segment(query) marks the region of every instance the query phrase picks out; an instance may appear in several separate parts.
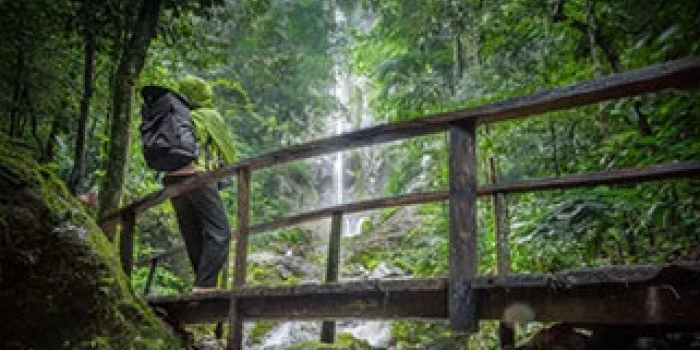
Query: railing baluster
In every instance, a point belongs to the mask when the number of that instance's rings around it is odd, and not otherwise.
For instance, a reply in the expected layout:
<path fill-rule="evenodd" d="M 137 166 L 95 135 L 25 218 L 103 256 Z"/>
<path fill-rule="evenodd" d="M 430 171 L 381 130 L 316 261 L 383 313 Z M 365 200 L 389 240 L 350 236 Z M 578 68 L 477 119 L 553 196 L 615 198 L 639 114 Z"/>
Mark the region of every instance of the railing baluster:
<path fill-rule="evenodd" d="M 496 276 L 507 276 L 510 272 L 510 261 L 509 230 L 506 198 L 504 193 L 495 193 L 493 196 L 493 206 L 495 222 L 496 259 L 497 263 Z M 502 350 L 514 349 L 514 328 L 506 322 L 500 321 L 498 332 Z M 489 157 L 490 173 L 490 182 L 493 186 L 498 183 L 498 174 L 496 164 L 494 157 Z"/>
<path fill-rule="evenodd" d="M 477 272 L 476 227 L 476 173 L 475 123 L 474 119 L 454 124 L 449 129 L 449 210 L 450 217 L 449 248 L 449 262 L 450 278 L 448 300 L 450 327 L 457 333 L 470 333 L 478 330 L 478 321 L 476 313 L 476 294 L 471 287 L 471 281 Z"/>
<path fill-rule="evenodd" d="M 132 211 L 128 211 L 122 214 L 120 235 L 119 240 L 119 245 L 120 257 L 122 268 L 127 277 L 131 278 L 131 274 L 133 265 L 133 252 L 135 223 L 136 223 L 135 217 L 136 213 Z"/>
<path fill-rule="evenodd" d="M 332 215 L 331 226 L 331 230 L 329 238 L 329 244 L 327 258 L 326 283 L 338 282 L 339 268 L 340 240 L 342 233 L 342 228 L 343 212 L 334 212 Z M 331 321 L 324 321 L 322 325 L 321 340 L 322 342 L 330 344 L 334 342 L 335 336 L 335 322 Z"/>
<path fill-rule="evenodd" d="M 223 265 L 219 282 L 219 288 L 224 289 L 224 290 L 228 289 L 228 280 L 229 258 L 228 254 L 227 257 Z M 216 339 L 223 339 L 224 325 L 225 321 L 220 321 L 216 323 L 215 334 Z"/>
<path fill-rule="evenodd" d="M 243 345 L 243 317 L 239 310 L 237 302 L 233 292 L 237 288 L 241 287 L 245 284 L 246 276 L 246 266 L 248 241 L 249 219 L 250 185 L 251 172 L 249 168 L 241 168 L 238 173 L 238 191 L 237 230 L 235 258 L 233 288 L 232 289 L 229 314 L 229 327 L 228 350 L 241 350 Z"/>
<path fill-rule="evenodd" d="M 157 258 L 153 258 L 155 259 L 151 259 L 149 271 L 144 289 L 144 296 L 147 296 L 150 292 L 152 283 L 155 276 L 156 268 L 157 268 L 158 260 Z"/>

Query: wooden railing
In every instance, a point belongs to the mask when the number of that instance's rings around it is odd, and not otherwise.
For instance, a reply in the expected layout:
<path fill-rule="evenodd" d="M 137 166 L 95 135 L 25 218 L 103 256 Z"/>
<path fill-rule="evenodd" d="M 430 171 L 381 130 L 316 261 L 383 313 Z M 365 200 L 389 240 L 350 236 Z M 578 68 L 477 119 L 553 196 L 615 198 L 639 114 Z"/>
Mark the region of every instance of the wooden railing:
<path fill-rule="evenodd" d="M 238 194 L 237 226 L 235 243 L 234 288 L 230 293 L 229 314 L 229 349 L 241 349 L 243 310 L 250 306 L 240 303 L 245 282 L 247 241 L 249 235 L 327 217 L 332 218 L 326 279 L 329 283 L 338 279 L 337 261 L 341 231 L 339 223 L 345 214 L 388 207 L 449 200 L 450 227 L 449 231 L 449 275 L 447 312 L 451 327 L 458 332 L 476 331 L 479 314 L 476 291 L 480 289 L 477 274 L 476 227 L 476 198 L 479 196 L 606 184 L 628 183 L 679 177 L 697 177 L 700 172 L 700 161 L 661 164 L 644 168 L 632 168 L 572 175 L 561 177 L 477 186 L 476 172 L 476 127 L 481 125 L 586 105 L 599 102 L 669 89 L 687 89 L 700 85 L 700 59 L 689 58 L 613 75 L 483 106 L 436 114 L 421 118 L 383 125 L 326 138 L 268 153 L 209 172 L 149 195 L 105 216 L 99 223 L 104 227 L 121 223 L 120 253 L 124 270 L 129 273 L 133 264 L 133 234 L 136 214 L 188 190 L 233 176 L 237 176 Z M 252 171 L 280 164 L 345 150 L 445 131 L 449 133 L 449 189 L 445 191 L 411 194 L 338 205 L 297 214 L 254 226 L 249 225 L 250 184 Z M 151 263 L 150 281 L 160 258 L 174 252 L 168 252 L 142 261 Z M 323 326 L 323 339 L 333 339 L 332 325 L 327 323 Z"/>

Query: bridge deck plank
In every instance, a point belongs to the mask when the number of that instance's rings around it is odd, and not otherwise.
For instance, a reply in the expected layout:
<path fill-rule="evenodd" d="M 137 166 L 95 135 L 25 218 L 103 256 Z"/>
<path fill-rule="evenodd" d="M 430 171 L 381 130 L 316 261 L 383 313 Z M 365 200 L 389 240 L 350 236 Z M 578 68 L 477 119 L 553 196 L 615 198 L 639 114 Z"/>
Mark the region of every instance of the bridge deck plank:
<path fill-rule="evenodd" d="M 700 325 L 700 308 L 697 302 L 700 298 L 700 262 L 660 265 L 641 265 L 580 269 L 548 274 L 529 274 L 499 277 L 480 276 L 470 283 L 480 296 L 477 312 L 479 319 L 502 319 L 505 314 L 514 313 L 533 320 L 596 324 L 631 324 L 646 325 L 655 324 Z M 425 279 L 376 280 L 349 281 L 324 285 L 307 285 L 267 287 L 247 286 L 234 291 L 245 319 L 274 319 L 281 320 L 304 319 L 447 319 L 447 278 L 429 278 Z M 227 290 L 203 294 L 149 297 L 149 304 L 164 314 L 167 320 L 183 323 L 207 323 L 226 318 L 231 294 Z"/>

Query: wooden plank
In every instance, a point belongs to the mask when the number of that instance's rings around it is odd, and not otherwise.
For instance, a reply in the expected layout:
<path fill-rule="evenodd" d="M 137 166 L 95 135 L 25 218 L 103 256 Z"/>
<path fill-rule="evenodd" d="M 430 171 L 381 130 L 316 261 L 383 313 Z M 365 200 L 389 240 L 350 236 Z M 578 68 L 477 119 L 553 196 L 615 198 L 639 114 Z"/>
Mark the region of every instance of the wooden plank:
<path fill-rule="evenodd" d="M 700 161 L 689 161 L 688 162 L 668 163 L 638 168 L 627 168 L 604 171 L 599 171 L 565 176 L 531 180 L 527 180 L 493 185 L 484 185 L 477 188 L 477 196 L 492 196 L 498 193 L 513 193 L 570 188 L 585 186 L 624 184 L 630 184 L 638 182 L 653 181 L 676 178 L 698 178 L 700 171 Z M 435 192 L 416 193 L 390 197 L 379 198 L 319 209 L 293 215 L 251 227 L 250 233 L 254 234 L 290 226 L 304 222 L 330 217 L 335 212 L 341 212 L 347 214 L 398 206 L 422 204 L 450 199 L 448 191 L 433 191 Z"/>
<path fill-rule="evenodd" d="M 329 236 L 329 242 L 327 258 L 326 278 L 325 283 L 334 283 L 338 281 L 339 269 L 340 243 L 342 232 L 342 228 L 343 214 L 340 212 L 334 212 L 331 221 L 331 228 Z M 335 322 L 331 321 L 323 321 L 320 339 L 322 342 L 332 344 L 335 338 Z"/>
<path fill-rule="evenodd" d="M 157 259 L 152 259 L 150 265 L 148 274 L 144 289 L 144 296 L 148 296 L 150 293 L 151 288 L 155 275 L 157 267 L 158 261 Z"/>
<path fill-rule="evenodd" d="M 169 199 L 178 195 L 199 187 L 229 178 L 237 173 L 243 167 L 239 164 L 234 164 L 209 171 L 200 173 L 181 182 L 166 187 L 143 197 L 117 210 L 108 213 L 98 220 L 101 227 L 110 227 L 119 223 L 121 218 L 121 213 L 131 211 L 140 213 Z"/>
<path fill-rule="evenodd" d="M 501 347 L 502 350 L 511 350 L 515 348 L 515 333 L 514 326 L 507 322 L 501 321 L 498 325 L 498 335 Z"/>
<path fill-rule="evenodd" d="M 492 195 L 496 193 L 519 193 L 546 190 L 561 189 L 588 186 L 622 184 L 677 178 L 700 178 L 700 161 L 687 161 L 666 163 L 644 167 L 633 167 L 611 170 L 589 172 L 558 177 L 554 177 L 532 180 L 527 180 L 501 184 L 483 186 L 478 189 L 479 195 Z"/>
<path fill-rule="evenodd" d="M 508 209 L 506 199 L 504 193 L 497 193 L 492 196 L 495 221 L 496 258 L 497 264 L 496 275 L 506 275 L 510 274 L 510 253 L 509 236 Z M 492 156 L 489 160 L 490 168 L 490 182 L 494 185 L 498 183 L 498 177 L 495 160 Z"/>
<path fill-rule="evenodd" d="M 258 169 L 282 163 L 345 150 L 352 148 L 368 146 L 447 130 L 452 123 L 469 119 L 476 120 L 477 124 L 485 124 L 581 106 L 612 99 L 627 97 L 672 88 L 688 88 L 700 85 L 700 58 L 687 58 L 630 71 L 597 78 L 563 87 L 537 92 L 531 95 L 514 98 L 473 108 L 467 108 L 384 125 L 377 126 L 271 152 L 242 162 L 253 169 Z"/>
<path fill-rule="evenodd" d="M 123 215 L 119 239 L 119 249 L 122 268 L 127 277 L 130 277 L 133 267 L 133 256 L 134 234 L 136 222 L 135 212 L 127 211 Z"/>
<path fill-rule="evenodd" d="M 502 319 L 506 312 L 516 306 L 521 308 L 520 312 L 534 321 L 588 324 L 677 325 L 694 325 L 700 328 L 700 308 L 696 307 L 700 296 L 700 262 L 680 264 L 623 266 L 582 269 L 549 274 L 537 274 L 496 277 L 481 276 L 474 279 L 472 286 L 481 299 L 476 313 L 479 319 Z M 233 292 L 240 303 L 240 311 L 249 319 L 297 320 L 340 319 L 388 319 L 443 320 L 448 317 L 447 299 L 448 278 L 431 278 L 427 279 L 353 281 L 324 285 L 308 285 L 265 287 L 244 287 Z M 212 322 L 226 317 L 231 293 L 226 291 L 194 295 L 150 297 L 148 303 L 172 319 L 187 323 L 199 323 Z"/>
<path fill-rule="evenodd" d="M 471 286 L 472 279 L 477 275 L 478 259 L 477 255 L 476 192 L 476 126 L 473 119 L 452 126 L 449 131 L 449 277 L 450 281 L 448 297 L 449 303 L 449 323 L 453 331 L 460 333 L 466 332 L 470 333 L 478 330 L 478 321 L 476 314 L 477 296 Z"/>
<path fill-rule="evenodd" d="M 250 231 L 253 234 L 259 233 L 290 226 L 300 223 L 315 220 L 331 217 L 334 213 L 338 212 L 346 214 L 390 207 L 419 204 L 445 200 L 448 198 L 447 192 L 440 191 L 436 192 L 420 193 L 389 197 L 380 198 L 323 208 L 282 218 L 274 221 L 253 226 Z"/>
<path fill-rule="evenodd" d="M 319 156 L 330 153 L 444 131 L 453 123 L 462 120 L 476 120 L 477 124 L 485 124 L 586 105 L 607 100 L 632 96 L 667 89 L 686 89 L 698 86 L 700 82 L 700 58 L 686 58 L 627 72 L 615 74 L 563 87 L 538 92 L 529 96 L 514 98 L 478 107 L 461 109 L 449 112 L 433 114 L 425 117 L 372 127 L 274 151 L 203 174 L 197 178 L 147 196 L 101 218 L 99 223 L 103 227 L 110 227 L 119 221 L 121 212 L 128 210 L 139 212 L 164 201 L 193 187 L 215 182 L 231 176 L 244 167 L 254 170 L 297 160 Z"/>
<path fill-rule="evenodd" d="M 496 276 L 504 276 L 510 274 L 510 256 L 509 233 L 509 227 L 507 209 L 508 209 L 505 194 L 501 193 L 496 193 L 492 198 L 495 223 L 496 263 Z M 507 322 L 501 321 L 498 326 L 498 334 L 500 345 L 502 350 L 514 349 L 515 345 L 515 331 L 513 325 Z M 489 175 L 491 184 L 498 184 L 498 174 L 495 157 L 489 157 L 489 164 L 490 170 Z"/>
<path fill-rule="evenodd" d="M 226 258 L 223 264 L 220 276 L 218 283 L 220 288 L 225 290 L 229 288 L 228 284 L 229 266 L 229 262 L 230 254 L 227 254 Z M 225 323 L 221 319 L 216 325 L 214 334 L 215 334 L 216 339 L 223 339 L 224 329 Z"/>
<path fill-rule="evenodd" d="M 250 192 L 251 172 L 249 168 L 241 168 L 238 173 L 238 192 L 237 231 L 235 255 L 233 283 L 235 288 L 241 287 L 245 285 L 247 260 L 248 236 L 250 208 Z M 227 346 L 227 350 L 241 350 L 243 347 L 243 316 L 240 311 L 239 302 L 234 293 L 229 293 L 230 297 L 229 320 L 229 336 Z"/>

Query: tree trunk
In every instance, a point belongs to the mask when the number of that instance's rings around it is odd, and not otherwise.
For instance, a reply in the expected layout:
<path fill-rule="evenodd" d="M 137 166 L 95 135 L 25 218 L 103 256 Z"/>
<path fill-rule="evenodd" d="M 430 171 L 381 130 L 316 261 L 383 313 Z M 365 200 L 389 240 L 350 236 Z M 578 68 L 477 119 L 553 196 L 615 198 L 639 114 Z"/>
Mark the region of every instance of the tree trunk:
<path fill-rule="evenodd" d="M 90 17 L 86 21 L 84 32 L 85 41 L 84 72 L 83 80 L 84 86 L 83 94 L 80 107 L 80 113 L 78 121 L 78 128 L 75 143 L 74 165 L 69 180 L 68 187 L 72 193 L 76 193 L 84 176 L 86 125 L 88 120 L 89 114 L 90 101 L 92 96 L 93 88 L 94 57 L 95 49 L 95 36 L 94 23 Z M 92 16 L 90 9 L 86 9 L 86 16 Z M 89 6 L 86 1 L 85 6 Z"/>
<path fill-rule="evenodd" d="M 116 209 L 120 205 L 125 175 L 128 168 L 129 147 L 130 141 L 131 107 L 134 91 L 134 86 L 142 69 L 151 39 L 155 36 L 157 21 L 159 16 L 161 0 L 144 0 L 141 4 L 140 10 L 129 40 L 123 51 L 121 59 L 114 78 L 111 125 L 110 130 L 110 142 L 106 170 L 106 175 L 102 183 L 99 199 L 99 217 L 112 210 Z M 114 232 L 106 232 L 111 240 L 114 236 Z"/>
<path fill-rule="evenodd" d="M 27 106 L 29 115 L 30 129 L 31 134 L 34 139 L 36 143 L 37 150 L 41 151 L 43 148 L 43 144 L 38 134 L 38 115 L 36 114 L 36 110 L 32 101 L 29 94 L 28 88 L 26 86 L 23 90 L 23 98 Z"/>
<path fill-rule="evenodd" d="M 452 87 L 453 95 L 457 91 L 459 83 L 462 77 L 463 72 L 462 59 L 463 54 L 462 50 L 461 37 L 461 33 L 457 27 L 453 39 L 453 82 Z"/>
<path fill-rule="evenodd" d="M 596 22 L 595 17 L 595 12 L 593 0 L 586 1 L 587 13 L 587 32 L 589 40 L 589 46 L 591 58 L 594 64 L 596 74 L 601 74 L 601 67 L 600 62 L 596 53 L 596 46 L 598 46 L 596 38 L 598 31 Z"/>
<path fill-rule="evenodd" d="M 19 130 L 19 112 L 20 94 L 23 86 L 22 81 L 22 77 L 24 69 L 24 55 L 21 47 L 17 46 L 16 48 L 15 75 L 15 85 L 13 89 L 12 98 L 10 104 L 10 121 L 8 133 L 10 137 L 20 136 Z"/>
<path fill-rule="evenodd" d="M 56 141 L 55 141 L 59 131 L 60 125 L 60 119 L 63 117 L 59 115 L 54 115 L 51 124 L 49 134 L 47 138 L 43 152 L 38 161 L 41 163 L 45 162 L 49 162 L 53 160 L 54 156 L 54 149 Z M 65 104 L 62 105 L 65 106 Z"/>

